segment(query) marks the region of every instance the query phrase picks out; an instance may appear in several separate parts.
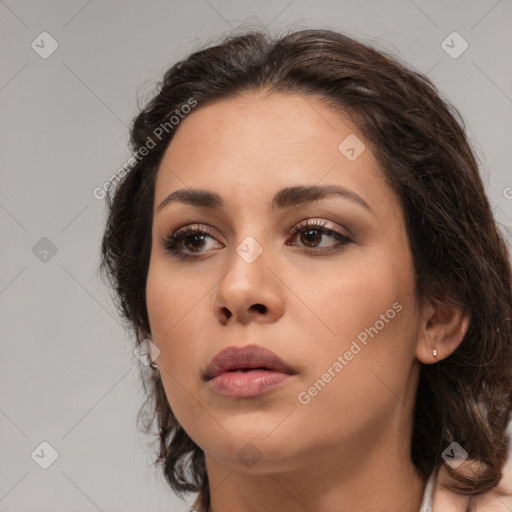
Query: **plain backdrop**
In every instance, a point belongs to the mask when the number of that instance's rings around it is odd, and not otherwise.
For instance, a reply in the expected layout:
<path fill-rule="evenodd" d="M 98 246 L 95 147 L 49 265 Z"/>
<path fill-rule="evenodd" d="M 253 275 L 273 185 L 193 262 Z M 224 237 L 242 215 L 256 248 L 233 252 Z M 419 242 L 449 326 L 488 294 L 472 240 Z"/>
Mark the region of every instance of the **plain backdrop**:
<path fill-rule="evenodd" d="M 285 0 L 244 1 L 214 0 L 163 1 L 0 0 L 1 60 L 0 64 L 1 150 L 0 213 L 1 239 L 0 306 L 1 310 L 0 401 L 0 512 L 52 511 L 153 512 L 185 511 L 188 504 L 174 497 L 161 476 L 150 467 L 152 455 L 142 434 L 136 431 L 135 419 L 143 398 L 132 341 L 120 324 L 108 291 L 96 274 L 106 205 L 92 194 L 128 159 L 128 127 L 137 110 L 137 100 L 146 101 L 167 68 L 202 45 L 246 24 L 267 26 L 276 31 L 290 26 L 337 29 L 389 50 L 432 79 L 447 98 L 460 110 L 482 166 L 482 175 L 497 218 L 509 240 L 512 215 L 512 58 L 512 1 L 506 0 L 455 1 Z"/>

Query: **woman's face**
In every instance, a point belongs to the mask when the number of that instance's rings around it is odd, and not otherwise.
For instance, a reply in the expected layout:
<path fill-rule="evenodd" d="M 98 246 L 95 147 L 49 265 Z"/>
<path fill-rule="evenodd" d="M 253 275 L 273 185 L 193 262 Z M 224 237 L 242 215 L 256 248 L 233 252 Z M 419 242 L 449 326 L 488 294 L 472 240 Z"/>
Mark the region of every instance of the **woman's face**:
<path fill-rule="evenodd" d="M 415 290 L 415 277 L 403 214 L 398 201 L 384 180 L 373 153 L 353 123 L 315 98 L 281 94 L 265 96 L 256 92 L 196 108 L 181 123 L 164 156 L 156 181 L 151 257 L 146 290 L 152 339 L 161 352 L 157 361 L 171 409 L 190 437 L 205 451 L 208 465 L 219 464 L 255 471 L 297 468 L 329 457 L 338 465 L 344 461 L 353 465 L 361 453 L 386 445 L 395 452 L 408 453 L 413 402 L 420 370 L 416 355 L 422 320 Z M 272 352 L 286 364 L 282 366 L 255 350 L 255 346 Z M 244 349 L 222 355 L 213 366 L 212 359 L 226 348 Z M 181 240 L 177 229 L 192 228 Z M 179 238 L 166 244 L 169 233 Z"/>

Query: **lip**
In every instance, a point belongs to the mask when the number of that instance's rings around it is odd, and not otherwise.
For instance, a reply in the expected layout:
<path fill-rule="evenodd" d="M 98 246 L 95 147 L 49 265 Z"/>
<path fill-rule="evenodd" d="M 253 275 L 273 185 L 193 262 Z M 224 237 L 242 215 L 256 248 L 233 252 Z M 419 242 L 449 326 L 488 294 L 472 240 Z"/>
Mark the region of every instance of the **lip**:
<path fill-rule="evenodd" d="M 215 392 L 230 398 L 246 398 L 258 396 L 267 393 L 297 373 L 293 368 L 272 352 L 257 345 L 249 345 L 242 347 L 228 347 L 217 354 L 208 365 L 202 377 Z"/>

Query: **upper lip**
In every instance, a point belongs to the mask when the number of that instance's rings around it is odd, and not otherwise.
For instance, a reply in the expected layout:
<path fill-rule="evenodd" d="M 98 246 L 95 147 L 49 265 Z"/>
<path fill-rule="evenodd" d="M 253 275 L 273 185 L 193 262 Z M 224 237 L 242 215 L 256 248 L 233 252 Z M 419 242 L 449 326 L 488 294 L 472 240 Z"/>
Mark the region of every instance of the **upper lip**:
<path fill-rule="evenodd" d="M 208 365 L 204 373 L 204 379 L 210 380 L 227 371 L 241 369 L 262 368 L 289 374 L 294 374 L 295 372 L 292 367 L 288 365 L 280 358 L 277 355 L 266 349 L 257 345 L 248 345 L 241 347 L 228 347 L 217 354 Z"/>

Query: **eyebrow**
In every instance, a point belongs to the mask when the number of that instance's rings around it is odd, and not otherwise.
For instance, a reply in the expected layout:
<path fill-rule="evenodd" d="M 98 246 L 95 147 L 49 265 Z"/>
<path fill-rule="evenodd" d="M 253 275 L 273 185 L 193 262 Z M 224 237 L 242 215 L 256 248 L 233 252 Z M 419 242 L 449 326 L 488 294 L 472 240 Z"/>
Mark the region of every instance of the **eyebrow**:
<path fill-rule="evenodd" d="M 283 188 L 275 194 L 270 203 L 271 209 L 282 209 L 319 200 L 330 197 L 335 196 L 341 197 L 349 200 L 361 206 L 374 215 L 375 213 L 368 203 L 364 199 L 354 192 L 349 189 L 335 185 L 326 185 L 320 186 L 317 185 L 313 186 L 298 186 Z M 185 204 L 217 210 L 224 208 L 224 203 L 220 195 L 214 192 L 202 189 L 179 189 L 166 197 L 157 207 L 157 212 L 161 210 L 171 203 L 177 201 Z"/>

